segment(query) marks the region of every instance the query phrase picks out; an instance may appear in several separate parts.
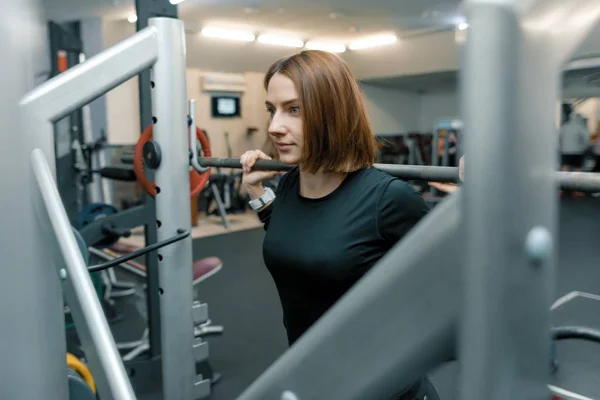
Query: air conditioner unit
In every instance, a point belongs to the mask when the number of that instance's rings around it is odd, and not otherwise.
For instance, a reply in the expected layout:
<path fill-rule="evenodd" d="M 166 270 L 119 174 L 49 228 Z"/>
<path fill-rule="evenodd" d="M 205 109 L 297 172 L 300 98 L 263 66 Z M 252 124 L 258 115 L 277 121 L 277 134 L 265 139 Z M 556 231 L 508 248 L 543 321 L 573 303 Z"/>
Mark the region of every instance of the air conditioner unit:
<path fill-rule="evenodd" d="M 206 92 L 218 92 L 243 93 L 246 89 L 246 82 L 244 74 L 218 73 L 209 73 L 201 76 L 201 89 Z"/>

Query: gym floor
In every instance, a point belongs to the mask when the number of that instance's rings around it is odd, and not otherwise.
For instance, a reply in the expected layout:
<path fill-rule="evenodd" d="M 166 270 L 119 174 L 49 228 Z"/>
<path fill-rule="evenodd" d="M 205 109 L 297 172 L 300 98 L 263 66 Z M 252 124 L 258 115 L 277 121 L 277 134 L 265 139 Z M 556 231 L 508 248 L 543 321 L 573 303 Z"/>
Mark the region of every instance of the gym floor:
<path fill-rule="evenodd" d="M 210 362 L 214 370 L 222 374 L 222 379 L 213 389 L 212 400 L 233 400 L 280 355 L 285 351 L 287 345 L 282 323 L 282 315 L 276 289 L 262 261 L 262 242 L 264 235 L 262 227 L 225 234 L 194 239 L 194 258 L 217 256 L 224 262 L 223 270 L 200 285 L 200 299 L 209 304 L 209 315 L 213 323 L 225 326 L 225 334 L 207 338 L 210 344 Z M 553 325 L 584 325 L 600 330 L 600 298 L 587 294 L 600 295 L 600 249 L 596 235 L 600 234 L 600 198 L 562 198 L 560 212 L 560 260 L 557 284 L 557 298 L 563 299 L 554 306 Z M 600 374 L 600 345 L 576 341 L 567 341 L 558 343 L 559 370 L 550 384 L 592 399 L 600 399 L 600 386 L 597 378 Z M 114 326 L 116 340 L 133 340 L 139 338 L 144 327 L 141 315 L 129 315 L 145 307 L 142 299 L 130 297 L 117 306 L 126 313 L 125 319 Z M 442 400 L 456 399 L 457 365 L 450 362 L 430 374 Z M 160 387 L 150 388 L 148 392 L 140 395 L 141 400 L 161 400 Z M 129 275 L 119 275 L 129 280 L 134 279 Z M 134 307 L 125 303 L 135 301 Z"/>

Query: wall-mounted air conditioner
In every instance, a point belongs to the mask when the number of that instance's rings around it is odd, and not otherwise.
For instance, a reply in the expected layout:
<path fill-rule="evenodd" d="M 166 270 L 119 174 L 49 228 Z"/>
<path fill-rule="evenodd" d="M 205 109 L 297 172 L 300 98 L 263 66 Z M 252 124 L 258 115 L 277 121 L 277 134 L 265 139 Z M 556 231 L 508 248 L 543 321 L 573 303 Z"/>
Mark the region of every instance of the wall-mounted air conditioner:
<path fill-rule="evenodd" d="M 244 74 L 220 73 L 207 73 L 201 77 L 201 90 L 205 92 L 218 92 L 241 93 L 245 92 L 246 88 L 246 82 Z"/>

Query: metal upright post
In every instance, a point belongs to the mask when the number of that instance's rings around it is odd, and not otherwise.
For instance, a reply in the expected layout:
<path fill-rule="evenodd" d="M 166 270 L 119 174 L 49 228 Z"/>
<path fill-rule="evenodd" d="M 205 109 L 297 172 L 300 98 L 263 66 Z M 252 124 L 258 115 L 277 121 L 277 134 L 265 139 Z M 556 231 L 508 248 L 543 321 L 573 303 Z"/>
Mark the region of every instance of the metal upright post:
<path fill-rule="evenodd" d="M 157 252 L 153 251 L 146 255 L 145 262 L 147 273 L 146 281 L 147 287 L 146 297 L 147 309 L 147 323 L 149 327 L 149 339 L 150 347 L 148 354 L 151 359 L 160 357 L 161 353 L 160 319 L 158 263 Z M 177 18 L 177 6 L 166 0 L 135 0 L 137 17 L 136 28 L 138 32 L 147 27 L 149 19 L 155 16 Z M 140 73 L 138 77 L 139 89 L 140 125 L 143 129 L 152 123 L 152 86 L 150 69 Z M 145 243 L 150 244 L 158 241 L 156 223 L 150 222 L 144 226 Z M 144 193 L 143 199 L 150 221 L 156 213 L 156 206 L 153 198 Z M 153 171 L 148 170 L 149 178 L 152 179 Z"/>
<path fill-rule="evenodd" d="M 15 1 L 0 0 L 0 49 L 11 57 L 3 65 L 0 77 L 0 118 L 5 132 L 0 149 L 0 167 L 3 194 L 0 198 L 0 218 L 2 229 L 0 244 L 3 277 L 0 281 L 0 332 L 0 356 L 5 363 L 0 372 L 0 399 L 32 399 L 63 400 L 68 398 L 65 358 L 66 352 L 63 307 L 63 301 L 56 272 L 47 262 L 49 255 L 42 244 L 45 239 L 43 233 L 39 230 L 30 200 L 34 194 L 33 174 L 29 165 L 29 154 L 34 147 L 41 147 L 54 159 L 54 146 L 51 126 L 47 137 L 34 137 L 21 126 L 19 107 L 20 100 L 33 86 L 37 66 L 33 57 L 34 53 L 42 54 L 46 32 L 43 16 L 43 9 L 38 1 L 30 0 Z"/>
<path fill-rule="evenodd" d="M 45 237 L 44 249 L 48 249 L 49 262 L 44 263 L 50 270 L 52 265 L 56 274 L 53 280 L 61 279 L 64 298 L 71 311 L 76 328 L 87 360 L 94 377 L 99 395 L 104 399 L 119 400 L 136 400 L 135 396 L 99 300 L 96 293 L 74 234 L 49 166 L 42 150 L 34 149 L 31 155 L 31 166 L 38 189 L 31 200 L 40 231 Z"/>
<path fill-rule="evenodd" d="M 185 36 L 183 21 L 169 18 L 155 18 L 150 20 L 150 25 L 158 28 L 159 58 L 152 70 L 153 87 L 152 98 L 154 127 L 153 132 L 154 141 L 159 145 L 162 155 L 161 163 L 155 174 L 157 187 L 156 204 L 156 215 L 159 240 L 164 240 L 174 235 L 178 229 L 191 229 L 190 207 L 189 148 L 187 118 Z M 199 397 L 199 389 L 207 390 L 208 381 L 200 382 L 195 386 L 195 371 L 192 303 L 193 299 L 192 280 L 192 237 L 183 240 L 161 250 L 158 255 L 159 267 L 162 356 L 163 395 L 165 399 L 186 400 Z"/>
<path fill-rule="evenodd" d="M 549 317 L 555 261 L 555 243 L 557 212 L 556 160 L 555 107 L 559 92 L 560 68 L 569 52 L 593 25 L 600 13 L 600 4 L 595 0 L 546 0 L 523 2 L 512 0 L 468 0 L 465 5 L 469 24 L 462 71 L 462 98 L 467 164 L 463 204 L 466 244 L 465 299 L 461 333 L 461 400 L 540 399 L 549 397 L 547 385 L 550 351 Z M 556 26 L 561 26 L 561 35 L 556 35 Z"/>
<path fill-rule="evenodd" d="M 432 135 L 431 164 L 433 166 L 438 166 L 439 164 L 439 156 L 438 149 L 439 133 L 438 126 L 437 122 L 434 126 L 434 127 Z"/>

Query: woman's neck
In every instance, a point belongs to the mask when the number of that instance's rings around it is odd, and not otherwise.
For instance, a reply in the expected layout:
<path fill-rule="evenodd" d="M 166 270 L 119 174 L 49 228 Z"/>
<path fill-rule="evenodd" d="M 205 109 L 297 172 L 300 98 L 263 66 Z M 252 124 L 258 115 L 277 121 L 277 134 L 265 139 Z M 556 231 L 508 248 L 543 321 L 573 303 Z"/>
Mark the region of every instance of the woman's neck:
<path fill-rule="evenodd" d="M 311 198 L 315 199 L 327 196 L 329 194 L 339 187 L 347 175 L 346 173 L 326 172 L 309 173 L 300 169 L 300 195 L 307 198 Z"/>

